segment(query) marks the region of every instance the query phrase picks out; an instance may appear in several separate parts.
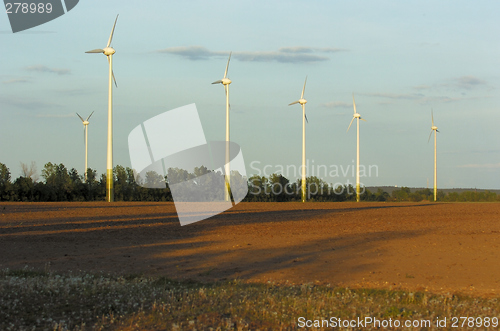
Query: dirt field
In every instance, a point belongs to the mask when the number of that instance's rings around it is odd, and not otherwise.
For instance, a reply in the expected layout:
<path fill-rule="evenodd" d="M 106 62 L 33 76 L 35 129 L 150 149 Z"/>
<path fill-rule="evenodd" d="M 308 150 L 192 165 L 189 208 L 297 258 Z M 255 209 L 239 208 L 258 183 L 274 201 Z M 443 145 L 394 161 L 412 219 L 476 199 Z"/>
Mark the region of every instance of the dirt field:
<path fill-rule="evenodd" d="M 98 203 L 0 203 L 0 269 L 31 267 L 61 271 L 99 271 L 134 274 L 159 274 L 179 279 L 193 279 L 207 281 L 238 278 L 250 281 L 268 281 L 296 283 L 313 282 L 336 285 L 415 289 L 437 292 L 466 292 L 471 295 L 500 296 L 500 203 L 455 203 L 451 204 L 407 203 L 242 203 L 225 213 L 204 221 L 180 227 L 173 203 Z"/>

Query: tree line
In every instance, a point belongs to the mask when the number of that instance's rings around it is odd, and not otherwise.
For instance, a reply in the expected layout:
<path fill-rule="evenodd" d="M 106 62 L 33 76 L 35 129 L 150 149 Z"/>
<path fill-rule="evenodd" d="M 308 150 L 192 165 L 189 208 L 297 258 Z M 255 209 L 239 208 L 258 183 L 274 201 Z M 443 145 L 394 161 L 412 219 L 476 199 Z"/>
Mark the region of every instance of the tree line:
<path fill-rule="evenodd" d="M 106 197 L 106 178 L 105 174 L 98 175 L 97 171 L 89 168 L 86 178 L 73 168 L 69 170 L 62 164 L 55 164 L 48 162 L 41 171 L 42 180 L 39 179 L 35 164 L 28 165 L 21 163 L 21 175 L 13 181 L 9 168 L 4 164 L 0 162 L 0 201 L 27 201 L 34 202 L 57 201 L 104 201 Z M 205 189 L 210 186 L 202 186 L 202 180 L 217 183 L 224 180 L 222 174 L 211 171 L 202 166 L 197 168 L 191 173 L 183 169 L 169 168 L 166 177 L 151 171 L 146 173 L 143 179 L 138 177 L 131 168 L 118 165 L 113 170 L 114 191 L 115 201 L 173 201 L 172 193 L 168 185 L 189 181 L 191 193 L 199 187 Z M 301 179 L 291 182 L 281 174 L 273 174 L 267 177 L 255 175 L 247 179 L 248 192 L 242 201 L 257 202 L 272 202 L 301 201 Z M 315 176 L 306 177 L 306 195 L 309 201 L 330 201 L 334 202 L 351 201 L 356 201 L 356 195 L 355 188 L 350 184 L 334 186 Z M 390 194 L 379 188 L 375 193 L 363 187 L 361 197 L 361 201 L 433 201 L 433 193 L 430 189 L 426 189 L 413 192 L 407 187 L 395 190 Z M 460 193 L 452 192 L 447 194 L 438 190 L 438 201 L 450 202 L 459 201 L 468 201 L 487 202 L 500 201 L 500 196 L 493 192 L 483 191 L 479 192 L 469 191 Z M 232 183 L 238 179 L 240 188 L 245 186 L 243 177 L 231 173 Z"/>

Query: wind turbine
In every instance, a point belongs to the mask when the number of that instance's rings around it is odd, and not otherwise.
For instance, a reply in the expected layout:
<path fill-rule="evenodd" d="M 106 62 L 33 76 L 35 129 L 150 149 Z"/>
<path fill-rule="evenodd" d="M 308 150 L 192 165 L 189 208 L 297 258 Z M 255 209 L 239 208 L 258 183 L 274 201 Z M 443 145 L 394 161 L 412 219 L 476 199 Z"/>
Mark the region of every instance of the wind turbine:
<path fill-rule="evenodd" d="M 304 99 L 304 93 L 307 80 L 307 76 L 306 76 L 302 92 L 301 97 L 300 99 L 289 104 L 289 106 L 295 104 L 299 103 L 302 107 L 303 115 L 303 126 L 302 155 L 302 189 L 301 187 L 302 193 L 302 202 L 305 202 L 306 198 L 306 155 L 305 132 L 305 127 L 307 119 L 305 112 L 305 105 L 308 101 Z"/>
<path fill-rule="evenodd" d="M 94 112 L 92 112 L 85 120 L 77 113 L 76 113 L 81 120 L 83 124 L 84 128 L 84 132 L 85 152 L 85 170 L 84 175 L 85 181 L 87 180 L 88 158 L 88 129 L 89 121 L 88 121 Z"/>
<path fill-rule="evenodd" d="M 439 132 L 437 126 L 435 126 L 433 116 L 433 110 L 431 110 L 432 125 L 431 130 L 428 141 L 429 143 L 432 134 L 434 131 L 434 201 L 437 201 L 437 132 Z"/>
<path fill-rule="evenodd" d="M 107 149 L 107 169 L 106 192 L 106 199 L 109 203 L 114 201 L 113 178 L 113 157 L 112 134 L 112 81 L 114 80 L 116 86 L 117 86 L 112 67 L 112 57 L 116 50 L 110 47 L 112 40 L 118 16 L 117 15 L 107 43 L 106 47 L 102 49 L 94 49 L 85 53 L 102 53 L 107 56 L 108 61 L 109 65 L 109 75 L 108 98 L 108 126 Z"/>
<path fill-rule="evenodd" d="M 347 131 L 348 132 L 355 118 L 357 121 L 357 153 L 356 174 L 356 201 L 359 202 L 360 200 L 360 170 L 359 172 L 360 164 L 360 138 L 359 131 L 360 133 L 359 126 L 359 121 L 360 119 L 364 121 L 366 121 L 365 119 L 361 118 L 361 115 L 356 111 L 356 107 L 355 103 L 354 94 L 353 95 L 353 102 L 354 114 Z"/>
<path fill-rule="evenodd" d="M 226 184 L 225 197 L 225 201 L 231 201 L 230 194 L 230 166 L 229 153 L 230 131 L 230 122 L 229 111 L 230 107 L 229 102 L 229 85 L 232 81 L 228 78 L 227 79 L 228 68 L 232 52 L 230 52 L 225 71 L 223 79 L 214 82 L 211 84 L 223 84 L 226 96 L 226 144 L 225 167 L 225 178 Z"/>

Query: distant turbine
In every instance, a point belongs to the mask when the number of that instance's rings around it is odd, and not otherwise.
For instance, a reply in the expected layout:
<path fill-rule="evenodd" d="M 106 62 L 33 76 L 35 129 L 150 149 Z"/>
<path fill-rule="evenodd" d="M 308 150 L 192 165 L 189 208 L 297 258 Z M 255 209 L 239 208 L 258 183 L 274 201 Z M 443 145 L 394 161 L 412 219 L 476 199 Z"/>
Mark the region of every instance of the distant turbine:
<path fill-rule="evenodd" d="M 232 52 L 230 52 L 223 79 L 214 82 L 211 84 L 217 84 L 221 83 L 224 87 L 226 96 L 226 144 L 225 167 L 225 178 L 226 184 L 225 197 L 225 201 L 231 201 L 230 194 L 230 164 L 229 153 L 230 131 L 230 122 L 229 111 L 230 107 L 229 102 L 229 85 L 232 81 L 228 78 L 227 79 L 228 68 Z"/>
<path fill-rule="evenodd" d="M 356 175 L 356 201 L 359 202 L 360 200 L 360 146 L 360 138 L 359 131 L 360 133 L 359 125 L 359 121 L 360 119 L 364 121 L 366 121 L 365 119 L 361 118 L 361 115 L 356 111 L 356 107 L 354 97 L 354 93 L 353 96 L 353 102 L 354 114 L 347 131 L 348 132 L 355 118 L 356 120 L 357 118 L 357 154 Z"/>
<path fill-rule="evenodd" d="M 108 128 L 107 151 L 107 170 L 106 193 L 106 199 L 109 203 L 114 201 L 113 178 L 113 157 L 112 134 L 112 81 L 114 80 L 116 86 L 117 86 L 112 67 L 112 55 L 116 53 L 114 48 L 110 47 L 112 40 L 118 16 L 117 15 L 112 29 L 110 35 L 107 45 L 104 49 L 94 49 L 85 53 L 102 53 L 107 56 L 109 64 L 109 75 L 108 98 Z"/>
<path fill-rule="evenodd" d="M 92 112 L 85 120 L 77 113 L 76 113 L 81 120 L 83 124 L 84 128 L 84 133 L 85 153 L 85 170 L 84 174 L 85 182 L 87 179 L 88 159 L 88 129 L 89 121 L 88 121 L 94 112 Z"/>
<path fill-rule="evenodd" d="M 431 130 L 428 141 L 429 143 L 432 134 L 434 131 L 434 201 L 437 201 L 437 132 L 439 132 L 437 126 L 435 126 L 433 116 L 433 110 L 431 110 L 432 125 Z"/>
<path fill-rule="evenodd" d="M 308 101 L 304 99 L 304 93 L 307 80 L 307 75 L 306 77 L 302 92 L 301 97 L 300 99 L 289 104 L 290 105 L 296 104 L 298 103 L 302 106 L 303 116 L 303 129 L 302 154 L 302 202 L 305 202 L 306 198 L 306 155 L 305 132 L 305 126 L 307 119 L 305 112 L 305 105 Z"/>

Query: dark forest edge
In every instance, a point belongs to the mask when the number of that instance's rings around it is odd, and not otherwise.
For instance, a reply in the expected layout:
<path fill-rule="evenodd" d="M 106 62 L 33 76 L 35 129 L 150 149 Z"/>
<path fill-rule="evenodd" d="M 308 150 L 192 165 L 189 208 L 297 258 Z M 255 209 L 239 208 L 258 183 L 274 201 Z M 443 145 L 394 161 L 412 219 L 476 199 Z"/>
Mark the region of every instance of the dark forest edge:
<path fill-rule="evenodd" d="M 0 162 L 0 201 L 48 202 L 53 201 L 104 201 L 106 196 L 106 177 L 104 173 L 99 177 L 96 170 L 88 168 L 86 180 L 74 167 L 70 171 L 62 164 L 55 164 L 48 162 L 41 171 L 43 181 L 39 180 L 34 162 L 29 166 L 21 163 L 22 175 L 13 181 L 9 168 L 4 164 Z M 169 168 L 166 177 L 153 172 L 148 172 L 144 179 L 137 178 L 133 170 L 128 167 L 117 165 L 113 169 L 115 201 L 172 201 L 172 195 L 167 183 L 193 179 L 211 172 L 205 167 L 195 168 L 193 174 L 183 169 Z M 243 201 L 252 202 L 274 202 L 301 201 L 301 180 L 292 183 L 285 177 L 280 174 L 273 174 L 268 177 L 260 176 L 253 176 L 247 179 L 248 193 Z M 321 202 L 326 201 L 333 202 L 352 201 L 356 200 L 355 188 L 351 185 L 339 185 L 335 187 L 314 176 L 306 177 L 307 196 L 309 201 Z M 361 197 L 361 201 L 387 201 L 391 202 L 406 201 L 433 201 L 433 192 L 429 189 L 418 190 L 413 192 L 407 187 L 402 187 L 389 194 L 380 188 L 374 193 L 363 187 Z M 467 191 L 459 193 L 453 192 L 446 193 L 438 191 L 437 200 L 444 202 L 500 202 L 500 195 L 487 191 Z M 159 181 L 164 183 L 165 188 L 160 189 L 142 187 L 152 183 L 156 185 Z"/>

